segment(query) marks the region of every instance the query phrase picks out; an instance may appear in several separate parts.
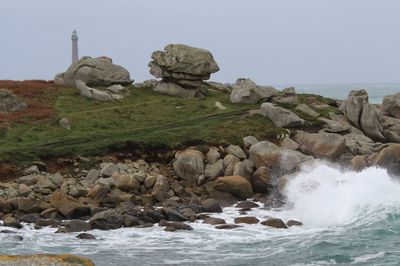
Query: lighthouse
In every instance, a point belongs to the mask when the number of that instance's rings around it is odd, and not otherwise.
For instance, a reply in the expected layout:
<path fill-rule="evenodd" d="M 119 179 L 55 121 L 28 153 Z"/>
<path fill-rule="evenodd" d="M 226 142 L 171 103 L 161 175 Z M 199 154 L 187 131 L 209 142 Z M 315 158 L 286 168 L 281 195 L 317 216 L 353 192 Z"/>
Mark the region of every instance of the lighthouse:
<path fill-rule="evenodd" d="M 78 61 L 79 60 L 78 51 L 78 39 L 77 32 L 78 31 L 74 30 L 71 37 L 72 41 L 72 63 L 74 63 Z"/>

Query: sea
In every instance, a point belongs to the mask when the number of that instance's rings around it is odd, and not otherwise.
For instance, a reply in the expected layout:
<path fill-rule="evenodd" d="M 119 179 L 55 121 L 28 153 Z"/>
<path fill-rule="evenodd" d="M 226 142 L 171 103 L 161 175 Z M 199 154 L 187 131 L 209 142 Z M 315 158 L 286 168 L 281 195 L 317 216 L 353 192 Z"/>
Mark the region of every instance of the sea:
<path fill-rule="evenodd" d="M 358 173 L 324 161 L 316 161 L 302 166 L 299 172 L 288 177 L 288 182 L 283 192 L 287 199 L 285 206 L 274 209 L 264 208 L 262 204 L 245 215 L 232 206 L 223 209 L 223 213 L 211 215 L 225 219 L 227 223 L 232 223 L 237 216 L 255 216 L 261 221 L 271 217 L 279 218 L 285 221 L 292 219 L 303 222 L 303 226 L 294 226 L 287 229 L 276 229 L 259 224 L 249 225 L 229 230 L 218 230 L 213 225 L 204 224 L 199 221 L 190 224 L 195 230 L 189 231 L 166 232 L 160 227 L 156 226 L 149 228 L 124 228 L 108 231 L 93 230 L 89 232 L 95 236 L 97 240 L 80 240 L 76 238 L 77 233 L 60 234 L 53 228 L 44 228 L 36 231 L 28 223 L 17 234 L 23 237 L 22 241 L 12 234 L 0 234 L 0 253 L 15 254 L 50 253 L 70 253 L 89 257 L 98 265 L 192 265 L 298 265 L 400 265 L 400 181 L 388 175 L 385 169 L 370 167 Z M 350 84 L 346 87 L 337 85 L 325 86 L 295 86 L 298 92 L 316 93 L 339 99 L 345 99 L 350 89 L 363 88 L 368 91 L 371 103 L 380 103 L 383 96 L 400 92 L 400 84 L 377 84 L 368 86 L 361 84 Z M 0 230 L 10 229 L 0 226 Z"/>

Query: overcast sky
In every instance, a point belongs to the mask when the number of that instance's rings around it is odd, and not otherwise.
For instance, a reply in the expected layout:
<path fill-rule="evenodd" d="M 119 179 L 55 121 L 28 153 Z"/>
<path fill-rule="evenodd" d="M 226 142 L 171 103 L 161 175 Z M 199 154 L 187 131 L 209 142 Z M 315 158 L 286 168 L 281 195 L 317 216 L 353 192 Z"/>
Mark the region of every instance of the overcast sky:
<path fill-rule="evenodd" d="M 212 76 L 213 81 L 232 82 L 239 77 L 249 77 L 262 84 L 280 84 L 370 82 L 400 82 L 400 0 L 203 0 L 199 1 L 179 0 L 0 0 L 0 79 L 52 79 L 56 73 L 65 71 L 71 60 L 71 43 L 70 36 L 73 29 L 78 30 L 80 55 L 98 56 L 105 55 L 113 58 L 114 63 L 122 65 L 129 70 L 133 79 L 139 81 L 150 78 L 147 65 L 152 51 L 161 49 L 168 43 L 182 43 L 211 50 L 220 67 L 220 71 Z"/>

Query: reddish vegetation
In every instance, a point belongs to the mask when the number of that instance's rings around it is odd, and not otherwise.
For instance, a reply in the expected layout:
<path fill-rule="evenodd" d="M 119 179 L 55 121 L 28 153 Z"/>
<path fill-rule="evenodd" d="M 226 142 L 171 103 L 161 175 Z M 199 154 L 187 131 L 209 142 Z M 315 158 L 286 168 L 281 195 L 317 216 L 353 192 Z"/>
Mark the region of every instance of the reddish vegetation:
<path fill-rule="evenodd" d="M 3 115 L 0 114 L 0 127 L 7 127 L 10 122 L 26 122 L 39 120 L 48 118 L 54 115 L 55 111 L 52 104 L 57 96 L 60 92 L 60 88 L 54 85 L 52 81 L 34 80 L 20 81 L 0 80 L 0 88 L 5 88 L 11 90 L 27 104 L 28 108 L 22 111 L 18 111 L 11 114 Z"/>

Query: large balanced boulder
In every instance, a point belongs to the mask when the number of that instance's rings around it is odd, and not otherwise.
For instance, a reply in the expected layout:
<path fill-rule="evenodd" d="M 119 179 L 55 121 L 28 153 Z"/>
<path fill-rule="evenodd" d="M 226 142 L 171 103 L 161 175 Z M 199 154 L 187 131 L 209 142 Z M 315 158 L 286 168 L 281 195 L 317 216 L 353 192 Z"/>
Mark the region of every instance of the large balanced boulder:
<path fill-rule="evenodd" d="M 256 103 L 261 101 L 266 100 L 273 96 L 277 94 L 278 91 L 274 88 L 269 86 L 259 86 L 253 81 L 249 79 L 245 78 L 239 78 L 233 86 L 232 93 L 231 91 L 230 99 L 232 103 Z"/>
<path fill-rule="evenodd" d="M 123 67 L 119 65 L 113 64 L 112 59 L 108 57 L 100 57 L 94 58 L 86 56 L 81 58 L 80 60 L 74 63 L 69 67 L 65 73 L 59 74 L 55 77 L 55 83 L 59 85 L 70 87 L 76 87 L 75 83 L 78 79 L 87 84 L 87 86 L 110 86 L 115 84 L 128 85 L 132 83 L 129 72 Z"/>
<path fill-rule="evenodd" d="M 383 110 L 391 116 L 400 119 L 400 92 L 398 93 L 393 95 L 389 95 L 384 97 L 382 106 Z"/>
<path fill-rule="evenodd" d="M 382 115 L 378 109 L 378 108 L 368 103 L 368 93 L 364 90 L 352 90 L 349 94 L 347 100 L 342 104 L 341 108 L 344 114 L 351 124 L 358 128 L 362 130 L 365 135 L 376 141 L 385 141 L 386 139 L 383 134 L 382 123 Z"/>
<path fill-rule="evenodd" d="M 299 148 L 303 153 L 307 154 L 312 155 L 317 158 L 324 158 L 334 160 L 336 159 L 345 152 L 346 148 L 345 138 L 339 134 L 320 132 L 322 133 L 307 133 L 300 130 L 295 136 L 295 141 L 299 144 Z"/>
<path fill-rule="evenodd" d="M 7 114 L 15 111 L 27 109 L 27 105 L 23 102 L 11 91 L 7 89 L 0 89 L 0 114 Z"/>
<path fill-rule="evenodd" d="M 154 90 L 167 95 L 184 98 L 203 97 L 205 93 L 205 89 L 208 85 L 203 80 L 209 79 L 211 74 L 219 71 L 219 67 L 210 52 L 204 49 L 197 48 L 181 44 L 169 44 L 164 49 L 164 51 L 156 51 L 151 55 L 152 60 L 149 64 L 151 74 L 157 78 L 163 79 L 156 85 Z"/>
<path fill-rule="evenodd" d="M 304 125 L 305 121 L 298 116 L 292 112 L 284 108 L 279 107 L 272 103 L 263 103 L 260 110 L 262 115 L 263 115 L 269 118 L 273 122 L 276 127 L 285 128 L 296 128 L 300 127 Z"/>
<path fill-rule="evenodd" d="M 188 149 L 184 151 L 176 153 L 175 158 L 176 156 L 176 160 L 173 164 L 173 167 L 176 174 L 181 178 L 188 181 L 193 184 L 197 182 L 199 176 L 203 174 L 204 170 L 204 155 L 200 151 L 192 149 Z"/>
<path fill-rule="evenodd" d="M 243 200 L 248 198 L 252 196 L 253 192 L 252 187 L 250 183 L 245 177 L 239 176 L 223 176 L 225 177 L 220 177 L 216 180 L 214 185 L 214 189 L 224 192 L 227 192 L 238 198 Z"/>

